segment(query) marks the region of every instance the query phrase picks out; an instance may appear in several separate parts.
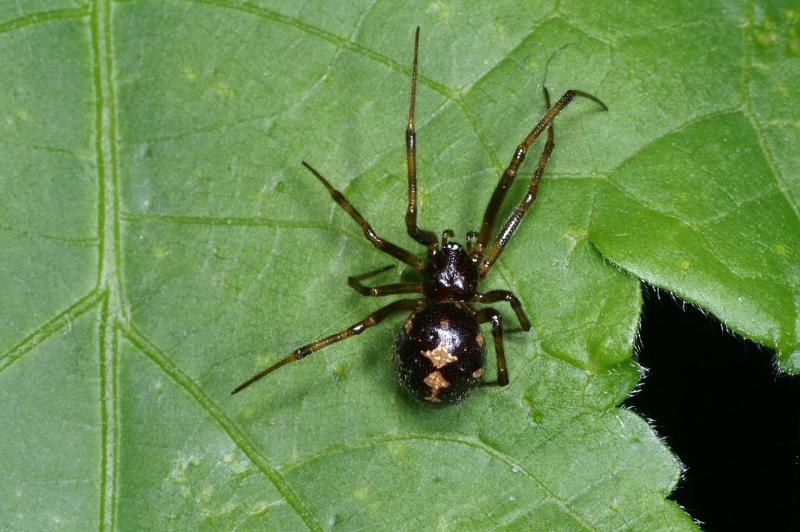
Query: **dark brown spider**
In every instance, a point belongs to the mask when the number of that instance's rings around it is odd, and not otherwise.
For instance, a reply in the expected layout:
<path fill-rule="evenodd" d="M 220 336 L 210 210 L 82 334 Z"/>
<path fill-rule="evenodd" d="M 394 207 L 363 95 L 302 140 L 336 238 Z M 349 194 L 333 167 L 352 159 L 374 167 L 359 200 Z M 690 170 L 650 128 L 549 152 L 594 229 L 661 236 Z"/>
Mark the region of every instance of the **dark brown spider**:
<path fill-rule="evenodd" d="M 408 177 L 408 203 L 406 222 L 408 235 L 427 248 L 427 260 L 379 237 L 358 211 L 317 170 L 302 162 L 327 189 L 334 200 L 359 224 L 368 240 L 378 249 L 411 266 L 421 274 L 422 281 L 367 287 L 361 281 L 390 270 L 391 266 L 348 278 L 348 284 L 362 295 L 375 297 L 396 294 L 421 293 L 423 297 L 396 301 L 383 307 L 342 331 L 299 348 L 283 359 L 239 385 L 231 394 L 237 393 L 285 364 L 302 359 L 327 346 L 363 332 L 397 311 L 411 311 L 394 343 L 396 373 L 403 388 L 412 397 L 433 403 L 452 404 L 460 402 L 482 381 L 486 354 L 485 341 L 479 325 L 490 321 L 497 359 L 497 384 L 504 387 L 509 381 L 503 346 L 503 318 L 494 308 L 475 309 L 473 303 L 509 302 L 521 326 L 507 332 L 529 331 L 531 324 L 517 297 L 509 291 L 497 290 L 481 293 L 477 291 L 479 281 L 488 274 L 537 196 L 540 180 L 554 148 L 553 121 L 576 96 L 588 98 L 607 110 L 606 105 L 596 97 L 578 90 L 568 90 L 552 107 L 547 89 L 543 89 L 548 110 L 518 147 L 498 183 L 486 209 L 479 231 L 466 234 L 467 247 L 448 241 L 454 235 L 451 230 L 444 231 L 440 243 L 432 232 L 420 229 L 417 224 L 417 202 L 415 108 L 419 38 L 418 27 L 415 40 L 410 109 L 406 134 Z M 547 140 L 525 197 L 513 211 L 488 249 L 487 245 L 494 231 L 499 210 L 529 148 L 547 128 Z"/>

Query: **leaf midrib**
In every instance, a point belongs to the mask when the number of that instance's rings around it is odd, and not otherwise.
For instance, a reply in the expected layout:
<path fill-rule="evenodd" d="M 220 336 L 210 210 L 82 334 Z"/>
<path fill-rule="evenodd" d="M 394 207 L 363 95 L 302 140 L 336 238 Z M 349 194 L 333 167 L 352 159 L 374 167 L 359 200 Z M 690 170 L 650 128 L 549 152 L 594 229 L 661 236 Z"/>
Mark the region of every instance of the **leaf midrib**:
<path fill-rule="evenodd" d="M 322 529 L 283 476 L 277 470 L 199 388 L 197 384 L 176 370 L 168 371 L 172 365 L 166 357 L 154 357 L 144 336 L 135 333 L 125 300 L 122 275 L 119 182 L 117 144 L 116 104 L 113 79 L 114 77 L 111 0 L 93 0 L 90 19 L 93 79 L 95 92 L 95 145 L 98 174 L 98 223 L 100 242 L 97 293 L 102 295 L 103 302 L 100 325 L 102 446 L 100 510 L 100 530 L 114 529 L 116 524 L 116 509 L 118 489 L 119 402 L 118 369 L 120 333 L 145 353 L 176 382 L 183 387 L 226 432 L 232 440 L 268 478 L 286 501 L 312 530 Z"/>

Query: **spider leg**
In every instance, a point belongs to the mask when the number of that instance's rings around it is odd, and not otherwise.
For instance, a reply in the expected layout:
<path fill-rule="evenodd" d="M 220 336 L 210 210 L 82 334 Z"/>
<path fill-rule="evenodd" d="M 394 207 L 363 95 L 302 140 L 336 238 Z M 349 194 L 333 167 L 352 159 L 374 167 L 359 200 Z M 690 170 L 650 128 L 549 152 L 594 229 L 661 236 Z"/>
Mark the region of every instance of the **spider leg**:
<path fill-rule="evenodd" d="M 234 395 L 284 365 L 302 359 L 315 352 L 335 343 L 361 333 L 365 330 L 379 323 L 388 316 L 401 310 L 410 311 L 414 310 L 425 300 L 399 300 L 386 305 L 355 324 L 339 332 L 296 349 L 288 356 L 262 371 L 256 374 L 235 388 L 230 395 Z"/>
<path fill-rule="evenodd" d="M 466 235 L 466 250 L 468 254 L 471 254 L 477 235 L 477 232 L 473 231 L 469 231 Z"/>
<path fill-rule="evenodd" d="M 355 276 L 348 277 L 348 285 L 364 296 L 381 296 L 408 293 L 421 293 L 423 289 L 422 283 L 399 283 L 376 286 L 377 287 L 368 287 L 362 284 L 361 281 L 382 273 L 394 268 L 394 264 L 379 269 Z"/>
<path fill-rule="evenodd" d="M 511 214 L 489 250 L 479 264 L 479 274 L 483 278 L 492 267 L 516 229 L 530 206 L 535 200 L 538 194 L 539 185 L 544 171 L 548 163 L 554 148 L 554 128 L 552 124 L 547 128 L 547 140 L 529 186 L 528 191 L 524 199 L 514 210 Z M 550 108 L 550 96 L 547 88 L 543 87 L 544 95 L 547 107 Z"/>
<path fill-rule="evenodd" d="M 594 96 L 585 92 L 577 90 L 568 90 L 546 113 L 518 146 L 510 162 L 500 179 L 487 206 L 475 244 L 472 251 L 472 257 L 476 260 L 483 256 L 484 251 L 494 230 L 499 211 L 505 197 L 517 174 L 520 166 L 524 160 L 529 149 L 533 143 L 553 122 L 560 113 L 578 96 L 592 100 L 607 111 L 607 106 L 600 100 Z"/>
<path fill-rule="evenodd" d="M 411 99 L 406 134 L 406 142 L 408 177 L 408 205 L 406 217 L 407 232 L 413 238 L 427 247 L 436 243 L 436 238 L 433 232 L 420 229 L 417 224 L 417 186 L 416 153 L 415 110 L 417 80 L 419 37 L 420 30 L 418 26 L 415 35 L 414 57 L 412 73 Z"/>
<path fill-rule="evenodd" d="M 503 341 L 503 332 L 502 317 L 499 312 L 491 308 L 484 308 L 476 311 L 476 318 L 479 323 L 491 322 L 492 326 L 492 330 L 497 360 L 497 384 L 501 386 L 506 386 L 509 382 L 508 372 L 505 357 Z"/>
<path fill-rule="evenodd" d="M 511 213 L 493 243 L 491 247 L 479 264 L 479 273 L 482 278 L 489 272 L 522 221 L 526 213 L 537 197 L 542 176 L 551 156 L 554 146 L 554 129 L 551 122 L 547 129 L 548 134 L 546 143 L 524 199 Z M 579 93 L 599 103 L 604 109 L 608 109 L 601 101 L 590 95 L 583 93 Z M 550 99 L 548 90 L 543 86 L 546 103 L 550 108 Z"/>
<path fill-rule="evenodd" d="M 390 242 L 379 237 L 366 220 L 362 216 L 343 195 L 340 191 L 336 190 L 317 170 L 303 160 L 302 164 L 317 177 L 317 178 L 326 188 L 334 200 L 360 225 L 366 238 L 378 249 L 417 269 L 419 271 L 424 271 L 424 263 L 421 259 L 410 252 Z"/>
<path fill-rule="evenodd" d="M 519 328 L 508 329 L 504 332 L 508 333 L 523 331 L 528 331 L 531 327 L 531 323 L 522 306 L 520 301 L 512 292 L 503 290 L 493 290 L 488 292 L 476 294 L 476 301 L 482 303 L 492 303 L 500 301 L 507 301 L 511 306 L 520 324 Z"/>

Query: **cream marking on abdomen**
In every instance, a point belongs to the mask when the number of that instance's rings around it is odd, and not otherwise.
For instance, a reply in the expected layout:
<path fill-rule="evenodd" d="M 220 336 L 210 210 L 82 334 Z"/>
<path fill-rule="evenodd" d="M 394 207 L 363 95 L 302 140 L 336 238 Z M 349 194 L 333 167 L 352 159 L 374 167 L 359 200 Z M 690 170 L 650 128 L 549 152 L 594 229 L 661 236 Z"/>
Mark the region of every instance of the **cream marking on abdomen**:
<path fill-rule="evenodd" d="M 444 342 L 440 342 L 435 349 L 421 352 L 423 356 L 429 359 L 436 368 L 441 368 L 446 365 L 458 360 L 458 358 L 450 353 L 445 346 Z"/>
<path fill-rule="evenodd" d="M 423 381 L 431 390 L 431 394 L 425 397 L 426 400 L 433 402 L 438 402 L 442 401 L 438 398 L 438 394 L 441 389 L 451 386 L 450 384 L 439 371 L 434 371 L 427 376 Z"/>

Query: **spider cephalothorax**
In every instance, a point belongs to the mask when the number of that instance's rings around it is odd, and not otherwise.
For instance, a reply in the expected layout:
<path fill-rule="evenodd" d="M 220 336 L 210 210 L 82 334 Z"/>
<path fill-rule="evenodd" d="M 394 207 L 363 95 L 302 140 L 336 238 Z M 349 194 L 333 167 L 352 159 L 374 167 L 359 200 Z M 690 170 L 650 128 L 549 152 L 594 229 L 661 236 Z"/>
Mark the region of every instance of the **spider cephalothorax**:
<path fill-rule="evenodd" d="M 426 267 L 423 273 L 423 292 L 426 298 L 441 300 L 471 301 L 474 297 L 480 277 L 477 264 L 460 244 L 454 243 L 446 243 L 440 248 L 435 248 L 429 253 Z"/>
<path fill-rule="evenodd" d="M 396 373 L 403 389 L 414 398 L 436 404 L 453 404 L 461 401 L 483 381 L 486 343 L 479 324 L 491 323 L 497 362 L 497 384 L 503 386 L 509 383 L 503 345 L 503 317 L 491 307 L 475 308 L 475 304 L 484 304 L 505 301 L 510 304 L 520 324 L 519 328 L 505 331 L 528 331 L 531 325 L 517 297 L 509 291 L 495 290 L 483 293 L 477 291 L 480 280 L 488 274 L 537 196 L 539 184 L 554 147 L 553 121 L 576 96 L 587 98 L 607 109 L 599 99 L 583 91 L 569 90 L 552 106 L 546 88 L 544 92 L 548 110 L 516 149 L 487 206 L 479 231 L 467 234 L 467 247 L 450 241 L 453 231 L 445 230 L 440 242 L 433 233 L 419 228 L 417 222 L 416 148 L 415 111 L 419 35 L 417 27 L 415 40 L 410 109 L 406 134 L 408 177 L 408 203 L 406 222 L 408 235 L 427 248 L 426 260 L 407 250 L 379 237 L 359 212 L 317 170 L 302 162 L 326 188 L 332 197 L 360 226 L 365 236 L 376 248 L 413 267 L 421 275 L 421 281 L 389 284 L 373 287 L 363 286 L 362 281 L 389 270 L 390 266 L 348 278 L 348 284 L 362 295 L 375 296 L 416 293 L 422 297 L 399 300 L 382 307 L 357 323 L 337 333 L 303 346 L 270 367 L 258 373 L 237 387 L 232 393 L 236 393 L 285 364 L 299 360 L 327 346 L 360 333 L 398 311 L 410 312 L 397 337 L 394 346 Z M 526 196 L 514 209 L 489 247 L 489 242 L 495 231 L 499 210 L 531 145 L 546 129 L 546 143 L 530 182 Z"/>

